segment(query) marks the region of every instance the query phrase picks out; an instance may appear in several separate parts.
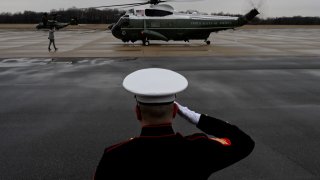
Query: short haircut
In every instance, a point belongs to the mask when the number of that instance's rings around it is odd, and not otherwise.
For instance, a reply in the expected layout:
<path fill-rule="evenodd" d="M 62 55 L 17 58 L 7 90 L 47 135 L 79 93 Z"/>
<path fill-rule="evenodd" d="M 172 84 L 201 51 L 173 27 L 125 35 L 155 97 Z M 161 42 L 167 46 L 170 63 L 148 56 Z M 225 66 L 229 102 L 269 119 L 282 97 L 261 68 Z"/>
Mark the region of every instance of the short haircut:
<path fill-rule="evenodd" d="M 139 103 L 141 114 L 144 119 L 144 120 L 149 121 L 149 120 L 155 122 L 155 121 L 160 122 L 163 120 L 167 120 L 168 118 L 172 118 L 173 112 L 173 101 L 172 103 L 162 104 L 151 104 L 153 105 L 143 104 Z"/>

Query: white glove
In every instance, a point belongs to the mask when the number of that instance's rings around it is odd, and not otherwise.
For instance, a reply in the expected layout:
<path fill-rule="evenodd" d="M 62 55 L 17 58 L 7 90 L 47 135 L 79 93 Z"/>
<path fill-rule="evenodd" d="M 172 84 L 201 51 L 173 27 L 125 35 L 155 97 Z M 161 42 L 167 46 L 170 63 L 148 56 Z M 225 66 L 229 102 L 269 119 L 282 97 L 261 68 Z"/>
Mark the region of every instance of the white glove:
<path fill-rule="evenodd" d="M 193 111 L 192 111 L 186 107 L 180 105 L 179 103 L 175 102 L 175 103 L 178 107 L 178 114 L 183 118 L 187 120 L 193 124 L 197 125 L 200 119 L 201 114 L 197 113 Z"/>

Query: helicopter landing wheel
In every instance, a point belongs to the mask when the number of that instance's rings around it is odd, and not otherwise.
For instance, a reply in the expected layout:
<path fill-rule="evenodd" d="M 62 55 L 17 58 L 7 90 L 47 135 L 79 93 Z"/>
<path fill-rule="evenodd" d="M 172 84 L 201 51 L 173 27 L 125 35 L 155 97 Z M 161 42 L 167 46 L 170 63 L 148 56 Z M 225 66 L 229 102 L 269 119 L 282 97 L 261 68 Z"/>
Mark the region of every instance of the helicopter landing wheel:
<path fill-rule="evenodd" d="M 211 43 L 211 41 L 207 41 L 209 40 L 205 41 L 207 45 L 210 45 Z"/>
<path fill-rule="evenodd" d="M 151 43 L 147 40 L 143 41 L 143 43 L 144 46 L 149 46 L 150 44 Z"/>

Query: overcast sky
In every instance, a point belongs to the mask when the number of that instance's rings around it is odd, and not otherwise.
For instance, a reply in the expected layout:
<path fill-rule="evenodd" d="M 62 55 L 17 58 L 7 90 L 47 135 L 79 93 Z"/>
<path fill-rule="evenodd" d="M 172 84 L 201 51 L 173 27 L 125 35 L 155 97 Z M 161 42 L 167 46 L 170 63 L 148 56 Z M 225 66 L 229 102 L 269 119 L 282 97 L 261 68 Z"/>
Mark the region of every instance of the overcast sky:
<path fill-rule="evenodd" d="M 219 12 L 240 13 L 242 14 L 246 12 L 252 7 L 249 2 L 252 1 L 258 5 L 260 1 L 262 1 L 262 7 L 260 7 L 260 11 L 263 11 L 264 17 L 269 17 L 292 16 L 298 15 L 305 16 L 320 16 L 320 0 L 200 0 L 200 1 L 195 0 L 191 2 L 170 3 L 177 11 L 193 9 L 208 13 L 215 12 Z M 39 11 L 37 12 L 49 11 L 52 9 L 59 9 L 63 8 L 66 9 L 74 6 L 77 7 L 88 7 L 106 5 L 126 3 L 131 3 L 140 2 L 144 0 L 0 0 L 0 12 L 17 12 L 26 10 Z"/>

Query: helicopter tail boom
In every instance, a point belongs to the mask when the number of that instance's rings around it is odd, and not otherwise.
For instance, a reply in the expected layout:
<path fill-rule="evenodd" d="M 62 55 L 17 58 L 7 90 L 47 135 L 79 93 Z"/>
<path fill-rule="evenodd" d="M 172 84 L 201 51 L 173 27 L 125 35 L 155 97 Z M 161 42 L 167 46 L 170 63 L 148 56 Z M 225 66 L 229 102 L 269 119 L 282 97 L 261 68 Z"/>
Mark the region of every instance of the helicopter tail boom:
<path fill-rule="evenodd" d="M 243 16 L 239 18 L 239 25 L 242 26 L 253 20 L 256 16 L 260 14 L 258 10 L 256 9 L 252 9 L 250 12 Z"/>
<path fill-rule="evenodd" d="M 260 14 L 258 10 L 256 9 L 251 10 L 247 15 L 246 13 L 245 18 L 249 21 L 253 20 L 256 16 Z"/>

